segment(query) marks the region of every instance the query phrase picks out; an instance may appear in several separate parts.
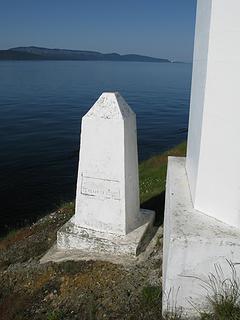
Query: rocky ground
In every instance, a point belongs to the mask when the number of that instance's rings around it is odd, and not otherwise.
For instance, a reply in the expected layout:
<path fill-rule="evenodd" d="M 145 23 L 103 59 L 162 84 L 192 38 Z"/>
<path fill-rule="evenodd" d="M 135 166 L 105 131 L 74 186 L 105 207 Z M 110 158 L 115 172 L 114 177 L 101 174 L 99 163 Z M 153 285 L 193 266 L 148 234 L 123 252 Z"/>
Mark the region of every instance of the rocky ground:
<path fill-rule="evenodd" d="M 61 209 L 43 218 L 33 225 L 11 233 L 0 241 L 0 320 L 7 320 L 40 320 L 104 319 L 161 319 L 161 276 L 162 254 L 162 227 L 156 227 L 156 233 L 146 251 L 134 264 L 120 265 L 102 261 L 86 261 L 39 264 L 39 260 L 56 240 L 56 231 L 73 215 L 73 205 L 69 204 Z"/>

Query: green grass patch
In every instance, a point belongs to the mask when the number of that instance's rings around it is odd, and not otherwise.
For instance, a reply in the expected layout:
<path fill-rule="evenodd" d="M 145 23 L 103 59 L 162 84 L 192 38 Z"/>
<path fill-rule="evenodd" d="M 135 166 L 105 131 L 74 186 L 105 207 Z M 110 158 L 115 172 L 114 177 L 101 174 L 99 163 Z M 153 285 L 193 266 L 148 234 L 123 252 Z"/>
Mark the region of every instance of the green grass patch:
<path fill-rule="evenodd" d="M 179 145 L 160 155 L 155 156 L 143 162 L 139 166 L 139 170 L 140 192 L 140 197 L 141 203 L 143 203 L 151 198 L 160 194 L 165 190 L 166 179 L 167 167 L 167 162 L 168 156 L 186 156 L 186 142 L 184 142 Z"/>

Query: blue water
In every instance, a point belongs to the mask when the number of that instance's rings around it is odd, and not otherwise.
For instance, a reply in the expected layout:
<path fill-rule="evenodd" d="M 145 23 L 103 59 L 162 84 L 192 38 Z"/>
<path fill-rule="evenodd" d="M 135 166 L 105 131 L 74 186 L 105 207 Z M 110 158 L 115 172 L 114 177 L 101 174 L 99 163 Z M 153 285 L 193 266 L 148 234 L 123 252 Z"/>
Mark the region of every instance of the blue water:
<path fill-rule="evenodd" d="M 117 62 L 39 61 L 0 62 L 0 187 L 1 205 L 0 232 L 9 227 L 31 221 L 53 208 L 61 202 L 73 199 L 75 195 L 75 188 L 78 158 L 80 126 L 81 118 L 103 91 L 119 91 L 124 97 L 137 115 L 139 159 L 142 160 L 159 153 L 177 144 L 186 138 L 187 130 L 191 77 L 191 64 L 172 64 Z"/>

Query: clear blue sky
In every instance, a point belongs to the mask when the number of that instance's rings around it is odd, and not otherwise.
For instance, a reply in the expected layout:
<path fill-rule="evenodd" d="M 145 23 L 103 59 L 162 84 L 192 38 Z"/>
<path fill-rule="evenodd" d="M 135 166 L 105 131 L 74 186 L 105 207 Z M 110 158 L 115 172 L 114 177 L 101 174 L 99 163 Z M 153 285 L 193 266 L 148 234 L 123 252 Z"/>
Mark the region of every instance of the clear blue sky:
<path fill-rule="evenodd" d="M 196 0 L 0 0 L 0 49 L 5 49 L 17 46 L 28 46 L 33 45 L 54 48 L 64 48 L 99 51 L 104 53 L 117 52 L 122 54 L 129 53 L 135 53 L 187 61 L 192 61 L 192 56 L 194 33 Z"/>

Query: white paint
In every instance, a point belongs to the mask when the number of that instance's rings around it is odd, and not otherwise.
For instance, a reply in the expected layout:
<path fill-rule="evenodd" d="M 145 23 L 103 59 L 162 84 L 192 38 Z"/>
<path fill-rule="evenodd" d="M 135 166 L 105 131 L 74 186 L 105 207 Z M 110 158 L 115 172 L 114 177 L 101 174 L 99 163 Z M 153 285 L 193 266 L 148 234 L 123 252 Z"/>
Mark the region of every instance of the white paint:
<path fill-rule="evenodd" d="M 197 315 L 197 311 L 189 302 L 193 302 L 196 307 L 202 310 L 207 306 L 206 296 L 206 292 L 202 287 L 202 282 L 196 278 L 206 280 L 210 272 L 214 272 L 214 265 L 217 264 L 222 267 L 224 274 L 223 280 L 227 278 L 231 278 L 232 273 L 227 263 L 226 258 L 234 263 L 239 263 L 240 259 L 240 230 L 221 222 L 198 211 L 193 208 L 189 186 L 185 168 L 185 158 L 180 158 L 170 157 L 168 165 L 164 229 L 163 272 L 163 312 L 175 306 L 180 309 L 182 308 L 187 317 Z M 240 265 L 236 264 L 236 271 L 240 272 Z M 170 293 L 168 301 L 166 297 Z"/>
<path fill-rule="evenodd" d="M 136 257 L 142 250 L 141 246 L 143 245 L 145 235 L 153 227 L 154 216 L 151 211 L 142 209 L 140 212 L 141 214 L 141 226 L 126 235 L 121 235 L 112 233 L 108 233 L 103 231 L 98 231 L 93 229 L 85 228 L 79 226 L 75 224 L 74 217 L 69 221 L 58 231 L 57 242 L 59 248 L 63 248 L 66 250 L 70 250 L 80 249 L 81 251 L 95 253 L 109 254 L 113 255 L 113 254 L 125 256 L 131 256 Z"/>
<path fill-rule="evenodd" d="M 76 206 L 75 223 L 82 227 L 111 233 L 124 235 L 137 228 L 141 223 L 139 197 L 138 163 L 137 148 L 136 123 L 136 117 L 134 113 L 119 93 L 103 93 L 86 115 L 82 119 L 81 141 L 79 167 L 77 187 Z"/>
<path fill-rule="evenodd" d="M 137 150 L 136 117 L 134 113 L 119 93 L 103 93 L 94 105 L 82 119 L 81 140 L 75 214 L 73 218 L 64 225 L 57 233 L 57 247 L 49 251 L 41 261 L 45 262 L 51 260 L 56 262 L 59 258 L 65 260 L 94 254 L 97 260 L 100 252 L 104 255 L 131 256 L 136 256 L 145 246 L 152 229 L 155 213 L 148 210 L 140 210 L 139 199 L 138 159 Z M 71 255 L 70 251 L 74 251 Z"/>
<path fill-rule="evenodd" d="M 94 230 L 77 227 L 72 220 L 68 221 L 58 232 L 58 239 L 61 244 L 54 244 L 48 252 L 40 259 L 40 263 L 46 263 L 52 261 L 57 262 L 61 262 L 69 260 L 74 261 L 87 261 L 92 260 L 109 261 L 112 263 L 128 266 L 139 264 L 141 264 L 150 258 L 161 259 L 162 255 L 162 251 L 156 250 L 163 233 L 163 228 L 152 227 L 154 219 L 154 215 L 147 210 L 140 210 L 146 219 L 146 223 L 127 235 L 123 236 L 98 232 L 94 232 Z M 159 278 L 158 269 L 151 272 L 151 281 L 152 285 L 161 284 L 161 279 Z M 67 244 L 61 243 L 67 240 L 69 240 L 70 247 L 73 243 L 78 243 L 78 248 L 69 247 Z M 85 244 L 85 250 L 79 248 L 82 248 Z M 151 216 L 151 221 L 147 218 Z"/>
<path fill-rule="evenodd" d="M 240 0 L 198 0 L 196 28 L 191 101 L 187 160 L 187 170 L 194 208 L 233 226 L 240 227 L 240 149 L 239 145 L 240 129 L 240 91 L 239 87 L 240 79 L 240 21 L 239 17 L 240 7 Z"/>
<path fill-rule="evenodd" d="M 197 310 L 204 310 L 207 305 L 206 297 L 207 293 L 202 287 L 202 283 L 199 279 L 206 280 L 209 274 L 214 272 L 215 265 L 219 264 L 223 270 L 225 276 L 222 280 L 231 278 L 232 272 L 227 263 L 226 258 L 236 264 L 237 272 L 239 272 L 240 248 L 240 151 L 239 143 L 240 131 L 239 121 L 240 117 L 240 109 L 239 105 L 240 97 L 239 81 L 240 69 L 240 0 L 198 0 L 195 41 L 189 131 L 186 170 L 185 169 L 185 159 L 170 157 L 168 167 L 164 229 L 163 286 L 164 295 L 163 304 L 164 311 L 175 306 L 182 308 L 188 317 L 197 315 Z M 166 295 L 172 291 L 167 302 Z"/>

